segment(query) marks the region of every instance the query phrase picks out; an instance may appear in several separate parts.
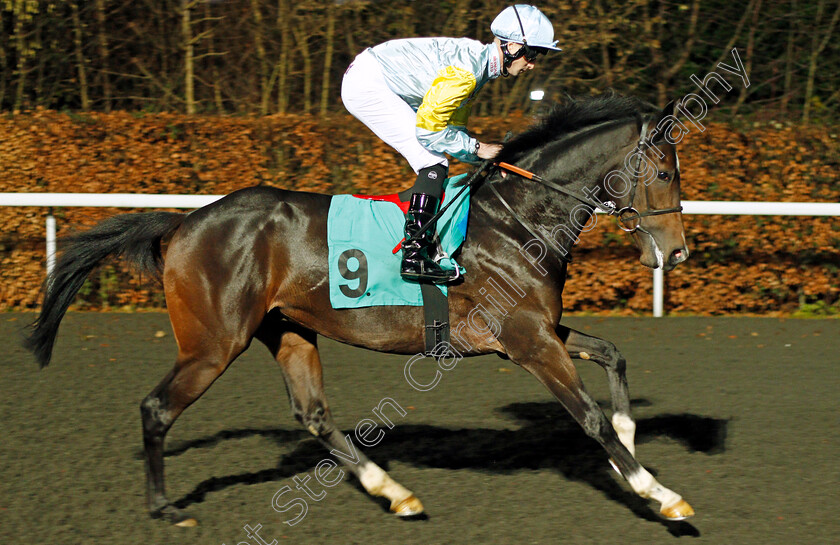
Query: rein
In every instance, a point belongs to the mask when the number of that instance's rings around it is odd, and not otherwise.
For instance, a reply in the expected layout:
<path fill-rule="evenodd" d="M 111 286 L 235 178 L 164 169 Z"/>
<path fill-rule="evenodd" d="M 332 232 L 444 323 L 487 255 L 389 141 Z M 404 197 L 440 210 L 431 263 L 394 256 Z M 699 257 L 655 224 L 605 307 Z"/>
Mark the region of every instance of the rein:
<path fill-rule="evenodd" d="M 576 199 L 590 206 L 594 209 L 599 209 L 603 210 L 600 203 L 591 199 L 577 195 L 564 187 L 553 183 L 531 172 L 506 162 L 493 163 L 501 169 L 518 175 L 530 180 L 535 181 L 547 187 Z M 615 207 L 608 206 L 609 210 L 604 211 L 610 215 L 615 215 Z"/>
<path fill-rule="evenodd" d="M 634 176 L 630 194 L 629 205 L 619 209 L 613 201 L 599 202 L 584 196 L 579 195 L 564 187 L 549 181 L 534 173 L 506 162 L 493 163 L 498 168 L 523 177 L 571 197 L 589 206 L 594 210 L 601 210 L 608 215 L 616 217 L 619 228 L 626 232 L 631 233 L 642 228 L 640 224 L 628 229 L 623 223 L 645 217 L 681 212 L 684 208 L 680 206 L 664 209 L 650 209 L 640 212 L 633 205 L 640 175 Z M 544 239 L 535 233 L 512 208 L 496 189 L 494 183 L 488 184 L 495 195 L 512 216 L 536 239 L 542 240 Z M 641 150 L 646 138 L 649 122 L 645 121 L 641 129 L 637 147 L 640 151 L 636 172 L 641 172 L 642 154 Z M 571 257 L 561 252 L 560 256 L 564 261 L 571 262 Z M 632 213 L 632 215 L 623 217 L 625 213 Z"/>

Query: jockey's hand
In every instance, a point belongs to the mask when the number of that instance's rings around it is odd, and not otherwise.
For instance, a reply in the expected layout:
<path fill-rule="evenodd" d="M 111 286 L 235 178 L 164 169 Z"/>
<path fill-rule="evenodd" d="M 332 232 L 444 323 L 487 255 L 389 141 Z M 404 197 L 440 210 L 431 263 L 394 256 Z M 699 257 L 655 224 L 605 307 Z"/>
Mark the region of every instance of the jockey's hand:
<path fill-rule="evenodd" d="M 484 159 L 493 159 L 500 152 L 502 148 L 502 144 L 489 144 L 480 142 L 478 149 L 476 153 L 479 158 Z"/>

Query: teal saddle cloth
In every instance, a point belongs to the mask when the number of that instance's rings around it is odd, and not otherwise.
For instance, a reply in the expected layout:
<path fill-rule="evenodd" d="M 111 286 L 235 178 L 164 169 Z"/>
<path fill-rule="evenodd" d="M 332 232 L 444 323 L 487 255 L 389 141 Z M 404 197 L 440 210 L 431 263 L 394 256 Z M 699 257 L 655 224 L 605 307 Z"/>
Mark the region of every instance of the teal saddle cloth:
<path fill-rule="evenodd" d="M 337 195 L 332 197 L 328 214 L 327 235 L 329 254 L 329 284 L 331 306 L 336 309 L 391 305 L 423 306 L 420 284 L 403 281 L 400 275 L 402 250 L 393 253 L 404 237 L 405 214 L 395 200 L 378 200 L 350 195 Z M 463 243 L 466 233 L 469 208 L 469 191 L 464 191 L 439 219 L 437 225 L 441 248 L 445 254 L 452 255 Z M 447 205 L 462 188 L 452 186 L 467 175 L 462 175 L 445 179 L 443 207 Z M 446 257 L 439 262 L 444 269 L 460 268 L 461 273 L 466 272 L 450 257 Z M 439 289 L 446 295 L 447 287 L 440 284 Z"/>

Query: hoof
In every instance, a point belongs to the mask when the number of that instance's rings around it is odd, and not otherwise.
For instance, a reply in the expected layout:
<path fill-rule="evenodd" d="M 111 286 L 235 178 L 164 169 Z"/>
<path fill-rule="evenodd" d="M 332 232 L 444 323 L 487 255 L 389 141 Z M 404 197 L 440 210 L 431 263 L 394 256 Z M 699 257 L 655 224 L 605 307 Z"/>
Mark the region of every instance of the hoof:
<path fill-rule="evenodd" d="M 667 507 L 663 506 L 659 513 L 665 518 L 672 521 L 680 521 L 693 516 L 695 513 L 692 507 L 684 500 L 680 499 L 679 501 Z"/>
<path fill-rule="evenodd" d="M 195 527 L 199 525 L 197 519 L 189 516 L 180 521 L 175 523 L 175 526 L 187 528 L 188 527 Z"/>
<path fill-rule="evenodd" d="M 396 503 L 392 503 L 390 510 L 398 516 L 401 517 L 406 517 L 415 516 L 423 513 L 424 508 L 420 500 L 413 495 L 412 495 Z"/>
<path fill-rule="evenodd" d="M 151 512 L 152 518 L 161 519 L 174 525 L 180 527 L 188 528 L 189 527 L 195 527 L 198 525 L 198 521 L 193 517 L 178 509 L 171 505 L 167 505 L 161 509 Z"/>

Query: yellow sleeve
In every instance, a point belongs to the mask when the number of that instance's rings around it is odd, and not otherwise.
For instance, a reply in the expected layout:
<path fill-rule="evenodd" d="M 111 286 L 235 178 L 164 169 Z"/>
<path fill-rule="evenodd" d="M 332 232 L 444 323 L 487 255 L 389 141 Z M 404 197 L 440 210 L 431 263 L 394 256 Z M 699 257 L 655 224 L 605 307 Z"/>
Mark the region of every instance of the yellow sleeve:
<path fill-rule="evenodd" d="M 457 111 L 458 115 L 453 116 L 461 105 L 470 95 L 476 87 L 476 78 L 471 72 L 454 66 L 449 66 L 439 72 L 431 87 L 427 92 L 417 112 L 417 127 L 432 132 L 437 132 L 445 129 L 449 124 L 464 125 L 469 114 L 470 107 Z"/>
<path fill-rule="evenodd" d="M 467 101 L 463 102 L 459 108 L 455 110 L 450 118 L 449 124 L 455 126 L 461 126 L 466 127 L 468 119 L 470 115 L 472 107 L 472 101 L 468 99 Z"/>

